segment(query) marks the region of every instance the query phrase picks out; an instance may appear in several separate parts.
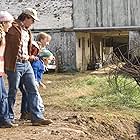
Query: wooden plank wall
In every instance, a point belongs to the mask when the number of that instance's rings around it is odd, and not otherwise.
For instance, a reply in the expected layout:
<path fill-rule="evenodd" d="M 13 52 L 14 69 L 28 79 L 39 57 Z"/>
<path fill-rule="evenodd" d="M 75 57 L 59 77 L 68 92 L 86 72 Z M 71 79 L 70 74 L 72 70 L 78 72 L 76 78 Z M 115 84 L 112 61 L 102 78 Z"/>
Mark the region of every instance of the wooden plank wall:
<path fill-rule="evenodd" d="M 74 27 L 76 28 L 101 27 L 112 27 L 131 26 L 140 26 L 140 16 L 139 18 L 140 12 L 140 0 L 73 0 L 73 17 Z"/>

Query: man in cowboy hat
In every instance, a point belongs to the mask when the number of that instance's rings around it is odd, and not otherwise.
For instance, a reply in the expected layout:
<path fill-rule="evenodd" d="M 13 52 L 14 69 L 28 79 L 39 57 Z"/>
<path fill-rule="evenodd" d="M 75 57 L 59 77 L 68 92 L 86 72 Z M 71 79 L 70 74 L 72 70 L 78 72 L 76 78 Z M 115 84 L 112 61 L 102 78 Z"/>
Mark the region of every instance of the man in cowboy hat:
<path fill-rule="evenodd" d="M 53 122 L 52 121 L 44 118 L 43 113 L 40 108 L 39 106 L 38 89 L 35 83 L 35 79 L 33 70 L 29 60 L 33 60 L 37 58 L 31 54 L 31 47 L 32 43 L 31 38 L 31 33 L 29 29 L 29 28 L 34 22 L 35 21 L 39 21 L 37 14 L 37 11 L 31 8 L 26 8 L 18 17 L 18 19 L 14 21 L 12 26 L 9 30 L 6 36 L 6 46 L 4 58 L 5 58 L 5 70 L 8 76 L 9 89 L 8 96 L 9 108 L 10 114 L 10 118 L 13 122 L 14 120 L 14 113 L 13 109 L 15 102 L 17 90 L 19 86 L 20 81 L 22 81 L 28 93 L 28 97 L 29 105 L 31 113 L 31 119 L 32 125 L 48 125 Z"/>

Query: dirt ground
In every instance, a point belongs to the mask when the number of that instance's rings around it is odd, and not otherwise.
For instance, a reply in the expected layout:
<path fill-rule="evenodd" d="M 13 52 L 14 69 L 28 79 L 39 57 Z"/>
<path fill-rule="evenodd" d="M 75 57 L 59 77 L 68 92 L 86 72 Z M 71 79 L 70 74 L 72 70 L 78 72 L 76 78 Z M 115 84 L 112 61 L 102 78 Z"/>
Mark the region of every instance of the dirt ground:
<path fill-rule="evenodd" d="M 140 138 L 140 127 L 139 120 L 132 115 L 124 114 L 126 115 L 121 114 L 118 112 L 112 111 L 112 113 L 106 113 L 106 111 L 101 111 L 96 109 L 85 111 L 80 110 L 75 110 L 68 108 L 62 108 L 49 105 L 50 106 L 46 106 L 46 110 L 45 114 L 46 118 L 52 119 L 54 123 L 53 123 L 48 126 L 31 126 L 31 122 L 18 122 L 19 126 L 15 128 L 1 128 L 0 131 L 0 140 L 54 140 L 139 140 Z M 15 109 L 16 118 L 18 119 L 20 115 L 19 113 L 20 109 L 20 104 L 21 94 L 18 94 Z M 63 75 L 61 75 L 61 79 L 63 79 Z M 49 80 L 49 76 L 47 75 L 47 76 Z M 60 79 L 60 74 L 59 77 Z"/>

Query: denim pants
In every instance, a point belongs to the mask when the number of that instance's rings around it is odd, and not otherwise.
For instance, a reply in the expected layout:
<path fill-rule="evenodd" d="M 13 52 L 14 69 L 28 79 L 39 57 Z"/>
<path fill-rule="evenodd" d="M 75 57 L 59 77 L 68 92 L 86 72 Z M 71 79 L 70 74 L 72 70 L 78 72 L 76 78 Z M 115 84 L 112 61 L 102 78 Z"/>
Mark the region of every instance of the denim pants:
<path fill-rule="evenodd" d="M 9 107 L 9 111 L 10 119 L 13 120 L 14 118 L 14 113 L 13 108 L 15 103 L 17 90 L 19 87 L 20 81 L 22 81 L 28 94 L 28 98 L 29 106 L 31 114 L 31 121 L 35 121 L 39 119 L 44 119 L 43 113 L 40 108 L 39 105 L 39 95 L 37 87 L 36 88 L 34 73 L 32 68 L 30 62 L 28 62 L 28 61 L 24 63 L 16 62 L 16 70 L 15 72 L 11 71 L 7 71 L 9 87 L 8 98 Z"/>
<path fill-rule="evenodd" d="M 25 87 L 22 81 L 21 80 L 19 87 L 20 90 L 22 94 L 21 108 L 21 113 L 30 113 L 29 103 L 28 98 L 28 92 L 27 92 Z M 41 111 L 44 113 L 45 110 L 44 107 L 43 101 L 40 95 L 41 94 L 38 94 L 39 102 L 39 106 Z"/>
<path fill-rule="evenodd" d="M 0 76 L 0 126 L 2 122 L 10 122 L 9 115 L 8 100 L 8 95 L 5 89 L 4 81 L 2 76 Z"/>
<path fill-rule="evenodd" d="M 29 103 L 28 98 L 28 94 L 24 85 L 21 81 L 20 83 L 19 88 L 22 94 L 21 107 L 21 113 L 29 113 L 30 111 Z"/>

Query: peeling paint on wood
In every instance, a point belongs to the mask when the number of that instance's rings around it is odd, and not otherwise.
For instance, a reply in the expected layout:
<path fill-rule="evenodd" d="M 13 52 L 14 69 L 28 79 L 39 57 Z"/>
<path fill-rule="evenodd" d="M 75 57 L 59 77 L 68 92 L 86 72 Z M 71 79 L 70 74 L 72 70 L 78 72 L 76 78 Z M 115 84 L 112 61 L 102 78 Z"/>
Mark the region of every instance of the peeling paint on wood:
<path fill-rule="evenodd" d="M 140 1 L 138 0 L 73 0 L 73 7 L 74 15 L 73 13 L 74 27 L 76 28 L 81 27 L 79 28 L 96 27 L 109 27 L 132 26 L 140 26 L 140 17 L 139 19 L 140 11 Z"/>

